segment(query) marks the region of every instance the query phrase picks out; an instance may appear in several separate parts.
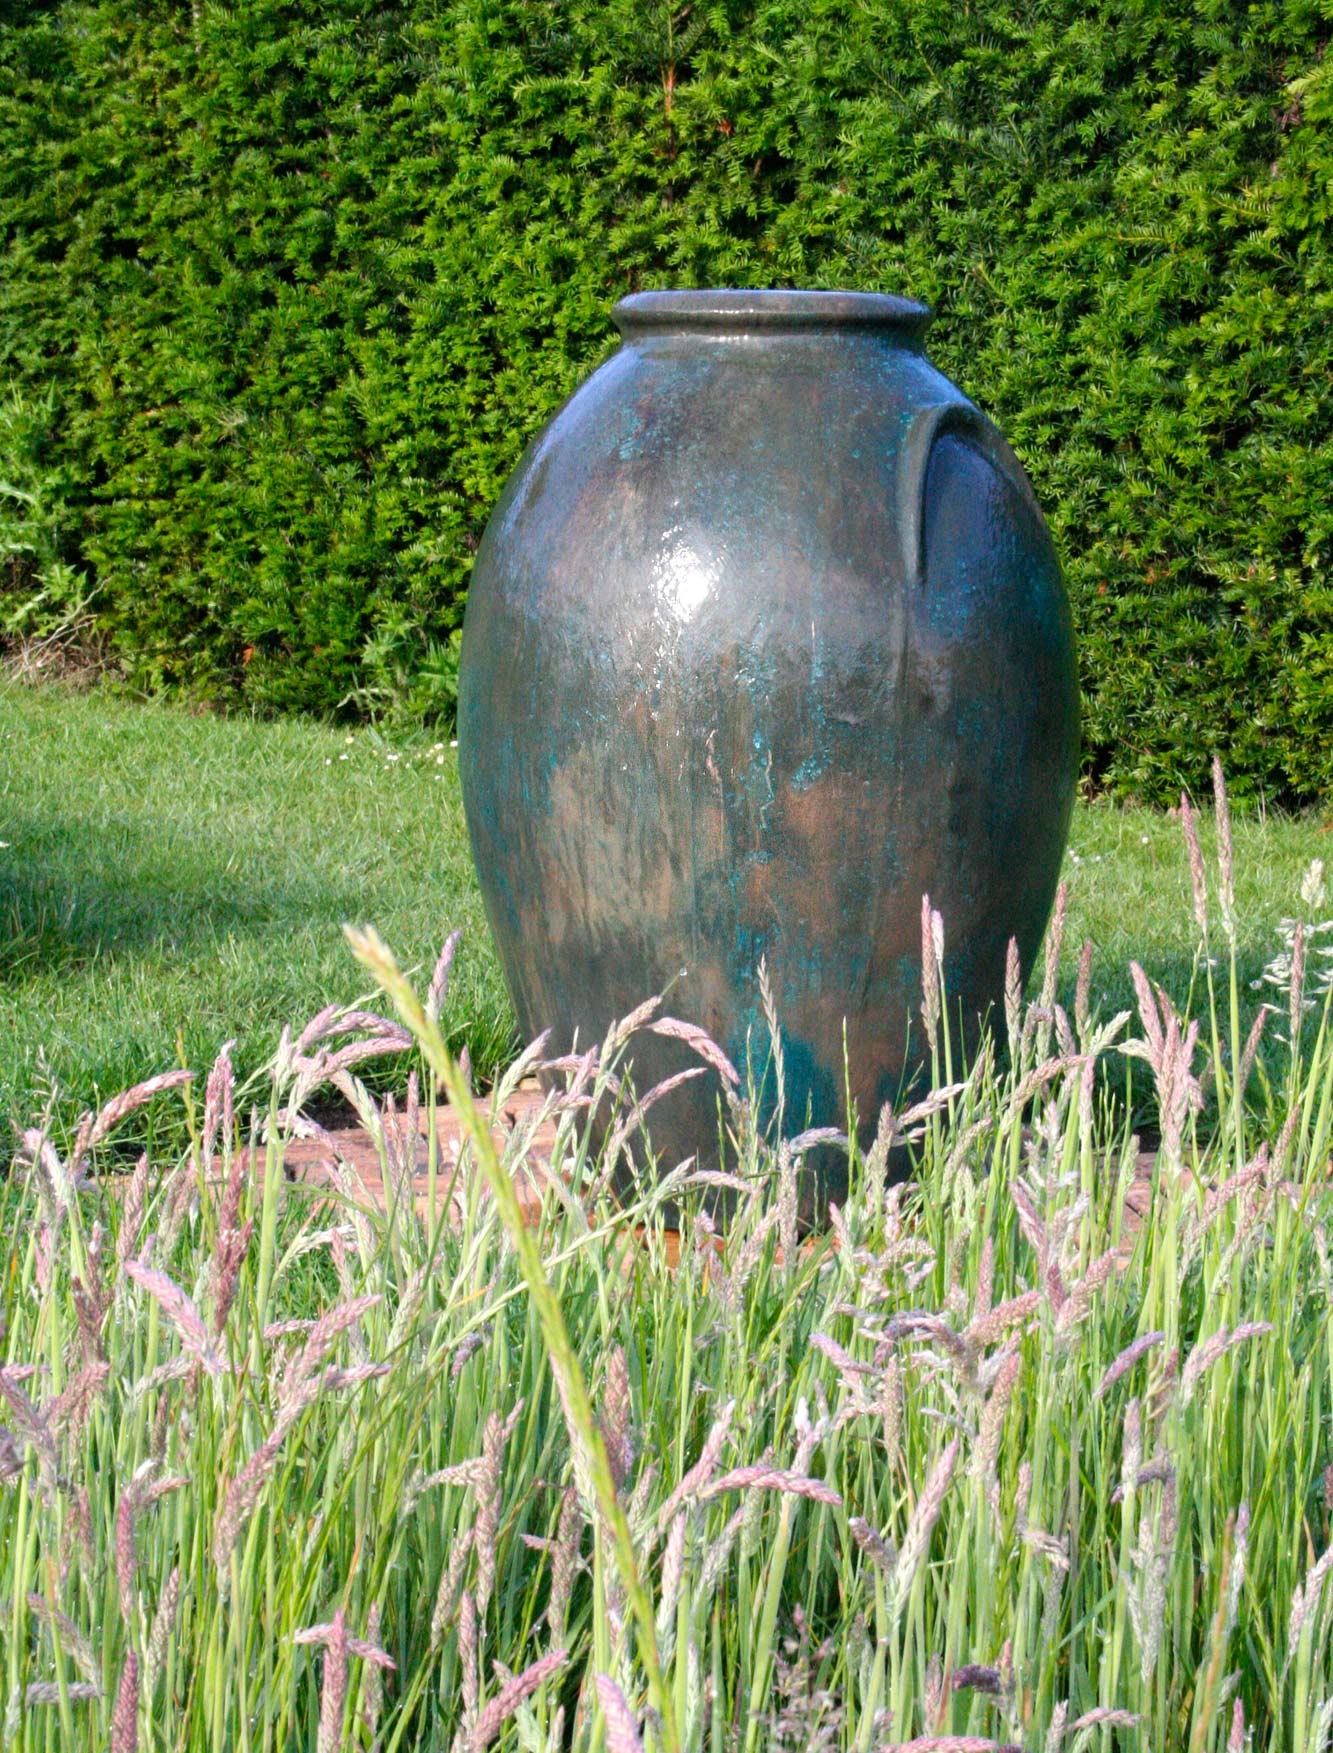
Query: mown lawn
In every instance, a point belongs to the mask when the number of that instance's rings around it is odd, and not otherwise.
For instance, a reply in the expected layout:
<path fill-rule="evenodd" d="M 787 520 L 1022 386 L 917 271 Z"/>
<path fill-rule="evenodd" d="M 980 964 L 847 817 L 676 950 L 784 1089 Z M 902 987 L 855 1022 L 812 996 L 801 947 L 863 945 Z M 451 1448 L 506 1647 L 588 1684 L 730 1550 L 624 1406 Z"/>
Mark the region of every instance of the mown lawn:
<path fill-rule="evenodd" d="M 0 686 L 0 1136 L 40 1108 L 53 1079 L 69 1112 L 181 1060 L 200 1067 L 231 1037 L 242 1076 L 263 1068 L 284 1025 L 362 994 L 366 982 L 345 949 L 343 921 L 372 921 L 405 964 L 428 971 L 447 930 L 465 933 L 445 1019 L 454 1049 L 466 1044 L 479 1074 L 489 1076 L 511 1048 L 513 1022 L 484 919 L 464 833 L 454 752 L 445 746 L 392 747 L 372 731 L 345 733 L 306 723 L 227 720 L 91 694 Z M 1114 1009 L 1132 1002 L 1127 963 L 1135 957 L 1183 1003 L 1189 987 L 1196 945 L 1180 824 L 1163 813 L 1092 804 L 1077 809 L 1066 867 L 1070 906 L 1061 983 L 1068 998 L 1082 941 L 1095 943 L 1093 996 Z M 1325 819 L 1238 816 L 1235 833 L 1241 969 L 1247 1006 L 1259 1002 L 1249 985 L 1276 950 L 1276 921 L 1297 909 L 1301 873 L 1330 847 Z"/>
<path fill-rule="evenodd" d="M 463 928 L 447 1020 L 455 1049 L 466 1043 L 480 1072 L 490 1072 L 510 1045 L 511 1018 L 471 869 L 453 754 L 446 748 L 397 752 L 366 732 L 350 736 L 310 724 L 229 720 L 93 696 L 14 688 L 0 689 L 0 1120 L 26 1118 L 52 1076 L 70 1103 L 83 1107 L 177 1061 L 206 1066 L 224 1040 L 234 1037 L 242 1075 L 264 1065 L 284 1024 L 301 1022 L 331 1000 L 351 1001 L 365 992 L 366 979 L 347 953 L 340 925 L 347 920 L 374 920 L 405 961 L 429 970 L 449 929 Z"/>

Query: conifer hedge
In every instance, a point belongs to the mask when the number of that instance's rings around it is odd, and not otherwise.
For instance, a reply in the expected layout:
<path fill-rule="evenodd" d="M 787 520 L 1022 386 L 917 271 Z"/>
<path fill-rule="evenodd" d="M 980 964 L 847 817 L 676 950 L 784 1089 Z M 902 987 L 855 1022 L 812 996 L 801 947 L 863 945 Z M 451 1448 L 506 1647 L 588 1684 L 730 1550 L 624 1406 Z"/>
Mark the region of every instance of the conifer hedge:
<path fill-rule="evenodd" d="M 934 304 L 933 357 L 1001 422 L 1028 467 L 1063 554 L 1081 640 L 1089 782 L 1147 798 L 1200 784 L 1215 748 L 1239 784 L 1289 802 L 1324 795 L 1333 769 L 1333 254 L 1333 92 L 1330 0 L 696 0 L 674 8 L 646 0 L 12 0 L 0 36 L 0 392 L 25 414 L 0 425 L 24 454 L 0 456 L 0 481 L 58 479 L 60 510 L 25 547 L 22 496 L 10 493 L 5 592 L 33 592 L 50 563 L 95 585 L 96 620 L 134 680 L 266 710 L 433 709 L 448 703 L 471 558 L 497 491 L 534 429 L 613 345 L 608 309 L 625 290 L 668 284 L 841 286 L 904 291 Z"/>

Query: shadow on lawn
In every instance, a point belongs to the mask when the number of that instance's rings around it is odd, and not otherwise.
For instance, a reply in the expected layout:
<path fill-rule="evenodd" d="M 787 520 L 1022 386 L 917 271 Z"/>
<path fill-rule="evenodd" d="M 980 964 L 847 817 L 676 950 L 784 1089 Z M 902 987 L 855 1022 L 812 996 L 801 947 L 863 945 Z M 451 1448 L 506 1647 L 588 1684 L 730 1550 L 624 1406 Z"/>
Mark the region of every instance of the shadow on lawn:
<path fill-rule="evenodd" d="M 98 961 L 157 952 L 188 954 L 233 936 L 268 937 L 327 917 L 332 928 L 364 906 L 364 892 L 352 878 L 331 884 L 324 873 L 304 881 L 276 880 L 255 848 L 212 836 L 186 836 L 151 822 L 122 816 L 101 820 L 7 815 L 4 828 L 10 844 L 0 862 L 0 985 L 17 985 L 34 976 L 74 971 Z"/>
<path fill-rule="evenodd" d="M 1167 954 L 1156 954 L 1150 944 L 1131 958 L 1139 962 L 1153 986 L 1165 991 L 1178 1014 L 1197 1017 L 1202 1032 L 1207 1022 L 1207 977 L 1201 960 L 1196 964 L 1193 955 L 1174 948 Z M 1261 976 L 1279 948 L 1272 931 L 1255 930 L 1238 938 L 1236 954 L 1242 1020 L 1246 1023 L 1262 1001 L 1279 1007 L 1286 1013 L 1287 992 L 1268 985 L 1255 991 L 1250 984 Z M 1094 959 L 1091 984 L 1094 1006 L 1104 1020 L 1123 1007 L 1134 1013 L 1129 1029 L 1132 1034 L 1139 1029 L 1137 1003 L 1130 971 L 1130 957 L 1117 964 L 1108 957 L 1099 963 Z M 1214 945 L 1212 976 L 1220 1026 L 1226 1026 L 1229 1010 L 1229 956 L 1224 945 Z M 1075 978 L 1063 969 L 1057 998 L 1072 1018 L 1075 999 Z M 1028 986 L 1029 999 L 1040 982 L 1040 969 Z"/>

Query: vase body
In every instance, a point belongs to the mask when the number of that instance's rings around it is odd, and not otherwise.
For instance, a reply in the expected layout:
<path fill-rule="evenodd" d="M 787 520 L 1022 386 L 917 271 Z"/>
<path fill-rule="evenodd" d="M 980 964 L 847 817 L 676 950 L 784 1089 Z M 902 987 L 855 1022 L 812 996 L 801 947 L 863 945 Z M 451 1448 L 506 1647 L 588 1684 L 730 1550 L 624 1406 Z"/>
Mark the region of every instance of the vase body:
<path fill-rule="evenodd" d="M 489 919 L 524 1037 L 552 1028 L 552 1052 L 599 1041 L 614 1018 L 669 987 L 666 1010 L 706 1029 L 739 1066 L 768 1054 L 757 973 L 765 961 L 783 1033 L 783 1127 L 845 1126 L 851 1097 L 864 1137 L 921 1066 L 921 897 L 943 915 L 949 1011 L 969 1028 L 1001 995 L 1009 938 L 1030 966 L 1054 896 L 1077 776 L 1078 706 L 1071 623 L 1052 542 L 1020 466 L 994 427 L 925 357 L 925 308 L 879 295 L 832 293 L 640 293 L 615 307 L 623 344 L 535 438 L 501 496 L 478 552 L 466 612 L 458 707 L 464 807 Z M 647 1117 L 658 1164 L 718 1160 L 718 1083 L 711 1071 L 664 1098 Z M 695 1061 L 678 1040 L 639 1035 L 632 1060 L 639 1093 Z M 822 1196 L 841 1196 L 846 1154 L 822 1159 Z"/>

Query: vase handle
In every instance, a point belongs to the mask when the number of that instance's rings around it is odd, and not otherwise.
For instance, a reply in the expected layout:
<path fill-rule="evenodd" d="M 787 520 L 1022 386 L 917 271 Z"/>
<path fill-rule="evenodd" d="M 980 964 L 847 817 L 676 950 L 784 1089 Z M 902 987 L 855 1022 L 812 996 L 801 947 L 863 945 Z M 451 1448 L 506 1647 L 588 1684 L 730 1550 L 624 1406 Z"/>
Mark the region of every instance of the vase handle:
<path fill-rule="evenodd" d="M 993 468 L 1017 489 L 1037 519 L 1041 520 L 1041 511 L 1021 463 L 995 424 L 972 403 L 961 399 L 924 407 L 914 416 L 902 447 L 898 473 L 899 520 L 905 575 L 910 587 L 924 589 L 926 574 L 925 533 L 925 502 L 931 454 L 939 437 L 954 433 L 970 442 Z"/>

